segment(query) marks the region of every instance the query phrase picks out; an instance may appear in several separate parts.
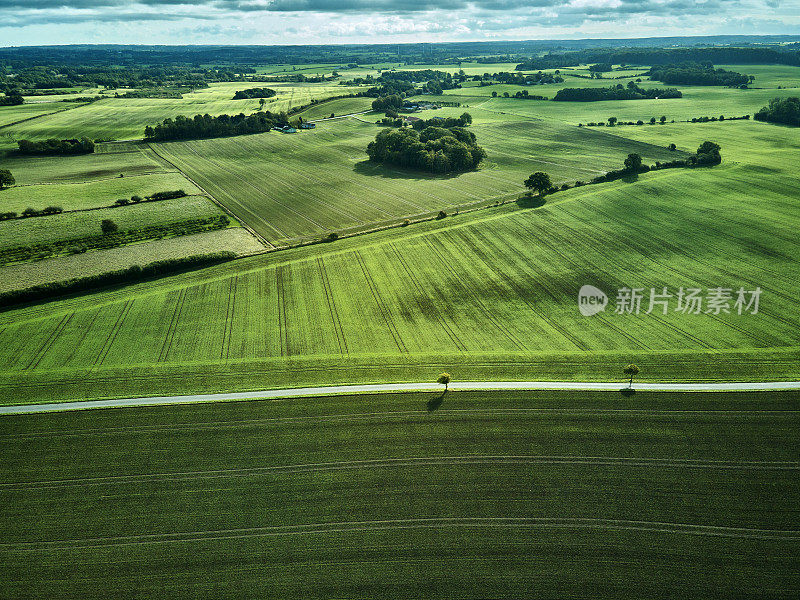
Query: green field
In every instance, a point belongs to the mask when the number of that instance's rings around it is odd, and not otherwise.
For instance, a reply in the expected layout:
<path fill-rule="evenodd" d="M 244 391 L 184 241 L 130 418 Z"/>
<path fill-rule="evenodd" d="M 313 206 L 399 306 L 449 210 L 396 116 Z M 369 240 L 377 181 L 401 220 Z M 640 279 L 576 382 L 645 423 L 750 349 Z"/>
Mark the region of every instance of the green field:
<path fill-rule="evenodd" d="M 542 353 L 573 353 L 559 363 L 558 377 L 579 379 L 587 373 L 582 363 L 597 365 L 591 378 L 617 379 L 621 360 L 640 357 L 659 363 L 658 354 L 697 352 L 695 365 L 681 371 L 658 366 L 650 376 L 669 379 L 740 379 L 748 368 L 709 370 L 701 365 L 708 350 L 751 350 L 773 362 L 772 371 L 756 361 L 751 377 L 772 379 L 797 377 L 797 368 L 773 353 L 797 350 L 800 325 L 794 305 L 798 290 L 797 238 L 779 230 L 796 221 L 797 187 L 789 187 L 784 179 L 746 164 L 732 164 L 705 170 L 674 170 L 644 175 L 636 183 L 619 182 L 564 191 L 540 208 L 521 209 L 513 205 L 384 232 L 245 260 L 161 281 L 0 314 L 0 337 L 6 382 L 25 398 L 58 398 L 75 394 L 114 396 L 130 390 L 121 373 L 143 376 L 163 368 L 175 374 L 207 370 L 209 376 L 191 375 L 172 383 L 169 377 L 147 379 L 152 393 L 190 392 L 229 385 L 216 378 L 221 372 L 246 373 L 235 387 L 284 385 L 279 369 L 291 369 L 295 358 L 346 368 L 350 359 L 387 367 L 403 357 L 452 365 L 457 377 L 482 379 L 479 367 L 489 355 L 517 366 L 517 377 L 539 378 Z M 619 287 L 719 287 L 763 289 L 759 314 L 660 314 L 580 316 L 576 302 L 578 288 L 587 282 L 613 294 Z M 290 382 L 329 383 L 334 367 L 312 369 Z M 419 379 L 410 368 L 401 378 Z M 759 203 L 752 203 L 752 190 L 758 189 Z M 573 256 L 568 249 L 580 247 L 580 256 Z M 724 202 L 714 190 L 725 189 Z"/>
<path fill-rule="evenodd" d="M 514 199 L 525 190 L 521 183 L 533 171 L 547 169 L 555 183 L 586 181 L 610 168 L 618 168 L 628 153 L 637 151 L 649 162 L 676 158 L 665 148 L 633 142 L 597 131 L 532 120 L 503 119 L 491 112 L 474 111 L 475 124 L 471 128 L 489 155 L 484 167 L 457 177 L 410 172 L 367 162 L 364 149 L 380 129 L 356 119 L 319 123 L 315 130 L 288 135 L 277 132 L 232 138 L 153 144 L 154 152 L 170 161 L 276 246 L 331 231 L 357 229 L 477 203 Z M 458 109 L 442 109 L 436 114 L 458 113 Z"/>
<path fill-rule="evenodd" d="M 447 369 L 457 378 L 617 380 L 625 362 L 641 363 L 644 379 L 710 381 L 790 379 L 800 377 L 800 320 L 794 305 L 800 289 L 796 228 L 800 147 L 793 129 L 750 121 L 601 128 L 574 127 L 595 110 L 654 105 L 659 102 L 563 103 L 490 98 L 491 86 L 450 90 L 448 97 L 471 105 L 423 112 L 422 117 L 473 114 L 472 130 L 489 157 L 478 171 L 442 178 L 367 163 L 364 149 L 377 132 L 376 113 L 318 123 L 317 129 L 289 135 L 280 132 L 143 146 L 123 142 L 99 145 L 97 155 L 55 159 L 9 159 L 22 186 L 0 193 L 22 207 L 50 190 L 71 189 L 71 207 L 101 206 L 101 198 L 129 195 L 137 185 L 194 188 L 175 179 L 185 175 L 275 246 L 318 239 L 332 231 L 342 235 L 384 230 L 252 258 L 159 280 L 8 310 L 0 314 L 0 395 L 5 403 L 285 387 L 333 383 L 426 380 Z M 620 287 L 668 289 L 674 296 L 679 288 L 762 290 L 759 314 L 716 313 L 614 314 L 612 309 L 588 319 L 577 311 L 578 288 L 593 284 L 614 297 Z M 0 244 L 22 239 L 53 239 L 65 230 L 92 229 L 107 212 L 123 228 L 219 210 L 204 198 L 149 204 L 0 224 Z M 521 199 L 522 181 L 533 171 L 547 171 L 555 184 L 573 183 L 621 166 L 626 154 L 637 151 L 648 164 L 687 155 L 708 139 L 722 144 L 723 165 L 708 169 L 672 169 L 549 195 L 543 207 Z M 776 89 L 689 88 L 676 105 L 690 117 L 712 105 L 733 115 L 750 110 L 741 99 L 775 96 Z M 221 84 L 185 97 L 180 110 L 224 109 L 238 84 Z M 343 86 L 278 84 L 280 103 L 343 92 Z M 353 110 L 370 102 L 367 97 L 326 102 L 308 111 Z M 759 77 L 787 80 L 789 67 L 750 69 Z M 427 220 L 442 209 L 449 217 L 396 228 L 404 219 Z M 573 78 L 576 85 L 604 85 L 609 82 Z"/>
<path fill-rule="evenodd" d="M 86 136 L 95 139 L 142 139 L 146 125 L 153 125 L 167 118 L 173 118 L 179 115 L 190 116 L 207 113 L 211 115 L 249 113 L 259 110 L 259 99 L 232 100 L 235 91 L 247 88 L 250 84 L 240 82 L 213 84 L 184 95 L 183 99 L 160 99 L 108 98 L 61 113 L 43 116 L 36 119 L 0 129 L 0 135 L 15 139 L 65 138 Z M 278 94 L 273 98 L 268 99 L 263 109 L 275 112 L 287 111 L 291 107 L 309 104 L 312 98 L 321 99 L 335 95 L 358 92 L 358 87 L 344 87 L 332 84 L 268 83 Z"/>
<path fill-rule="evenodd" d="M 435 394 L 379 395 L 93 411 L 2 417 L 0 431 L 5 447 L 0 473 L 0 561 L 3 565 L 0 595 L 13 598 L 256 597 L 262 598 L 463 597 L 560 597 L 568 590 L 589 590 L 595 598 L 661 597 L 665 589 L 676 596 L 790 598 L 800 583 L 795 564 L 799 548 L 798 393 L 674 394 L 641 393 L 627 399 L 616 392 L 457 392 L 438 400 Z"/>

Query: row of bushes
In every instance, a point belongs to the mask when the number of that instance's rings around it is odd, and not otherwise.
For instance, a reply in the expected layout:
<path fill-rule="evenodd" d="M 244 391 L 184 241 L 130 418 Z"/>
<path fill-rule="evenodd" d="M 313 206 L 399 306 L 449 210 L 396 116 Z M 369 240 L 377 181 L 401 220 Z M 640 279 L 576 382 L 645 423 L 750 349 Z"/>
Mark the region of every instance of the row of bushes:
<path fill-rule="evenodd" d="M 49 139 L 42 141 L 18 140 L 19 153 L 33 155 L 67 155 L 93 153 L 95 148 L 95 142 L 83 136 L 80 140 L 76 139 L 66 139 L 62 140 L 54 139 Z"/>
<path fill-rule="evenodd" d="M 697 153 L 686 158 L 663 162 L 657 161 L 654 165 L 650 166 L 643 164 L 641 158 L 638 154 L 630 154 L 625 161 L 625 165 L 623 169 L 609 171 L 604 174 L 596 176 L 588 182 L 576 181 L 572 187 L 568 182 L 559 187 L 553 186 L 544 191 L 542 195 L 554 193 L 567 190 L 573 187 L 580 187 L 590 184 L 597 184 L 619 180 L 627 176 L 632 176 L 653 171 L 674 168 L 691 168 L 703 166 L 713 166 L 721 163 L 720 146 L 714 142 L 706 141 L 698 149 Z"/>
<path fill-rule="evenodd" d="M 725 117 L 723 114 L 718 117 L 710 117 L 706 116 L 702 117 L 696 117 L 686 122 L 697 123 L 702 123 L 722 121 L 745 120 L 750 120 L 750 114 L 737 117 Z"/>
<path fill-rule="evenodd" d="M 116 247 L 135 242 L 168 237 L 176 237 L 224 228 L 229 225 L 229 219 L 225 214 L 202 219 L 192 219 L 165 225 L 159 225 L 127 230 L 47 243 L 12 247 L 0 251 L 0 264 L 30 260 L 37 260 L 68 253 L 74 254 L 96 249 L 106 249 Z"/>
<path fill-rule="evenodd" d="M 187 196 L 187 193 L 183 190 L 176 190 L 172 191 L 158 192 L 143 199 L 141 196 L 135 195 L 129 199 L 125 198 L 116 200 L 111 208 L 122 206 L 148 201 L 157 201 L 180 198 Z M 12 211 L 0 213 L 0 221 L 41 216 L 55 215 L 64 212 L 63 208 L 59 206 L 50 206 L 40 210 L 29 207 L 23 210 L 21 214 Z"/>
<path fill-rule="evenodd" d="M 74 278 L 65 281 L 43 284 L 19 290 L 10 291 L 0 294 L 0 306 L 6 306 L 50 298 L 64 294 L 87 291 L 98 287 L 123 283 L 130 283 L 152 277 L 170 274 L 203 266 L 207 266 L 230 260 L 236 257 L 235 253 L 228 251 L 217 252 L 174 259 L 161 260 L 142 266 L 135 265 L 128 268 L 86 277 Z"/>
<path fill-rule="evenodd" d="M 682 93 L 674 88 L 661 89 L 657 88 L 644 89 L 638 86 L 635 82 L 631 81 L 626 88 L 620 84 L 605 88 L 565 88 L 557 91 L 553 101 L 570 101 L 585 102 L 615 100 L 660 99 L 682 98 Z"/>

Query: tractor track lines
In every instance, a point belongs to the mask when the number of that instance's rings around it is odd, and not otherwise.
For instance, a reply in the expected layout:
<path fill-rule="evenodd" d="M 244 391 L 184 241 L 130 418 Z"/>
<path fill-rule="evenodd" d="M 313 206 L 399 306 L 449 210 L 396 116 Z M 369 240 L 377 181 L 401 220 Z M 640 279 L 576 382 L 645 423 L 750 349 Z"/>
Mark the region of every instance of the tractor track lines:
<path fill-rule="evenodd" d="M 800 461 L 734 461 L 695 459 L 640 458 L 596 456 L 498 455 L 465 455 L 461 456 L 417 457 L 335 461 L 256 467 L 124 475 L 118 475 L 65 479 L 42 480 L 23 482 L 0 483 L 0 491 L 35 491 L 68 487 L 136 484 L 148 482 L 163 482 L 167 483 L 222 478 L 245 478 L 263 476 L 275 473 L 295 474 L 299 473 L 343 470 L 388 469 L 440 466 L 474 466 L 533 465 L 640 468 L 711 469 L 730 471 L 749 471 L 754 470 L 777 471 L 800 471 Z"/>
<path fill-rule="evenodd" d="M 406 518 L 358 521 L 344 521 L 181 532 L 140 534 L 122 536 L 7 543 L 0 544 L 0 548 L 13 551 L 52 551 L 148 545 L 153 544 L 187 543 L 267 537 L 313 535 L 340 533 L 370 532 L 406 529 L 526 529 L 584 529 L 634 531 L 653 533 L 794 542 L 800 540 L 800 531 L 723 526 L 655 521 L 594 518 L 586 517 L 432 517 L 428 518 Z"/>

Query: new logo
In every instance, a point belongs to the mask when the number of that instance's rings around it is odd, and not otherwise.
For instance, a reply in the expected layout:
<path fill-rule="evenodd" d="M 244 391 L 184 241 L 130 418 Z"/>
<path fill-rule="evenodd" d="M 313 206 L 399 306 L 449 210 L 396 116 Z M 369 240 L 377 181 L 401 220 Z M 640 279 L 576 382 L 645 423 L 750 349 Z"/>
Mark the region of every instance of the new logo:
<path fill-rule="evenodd" d="M 608 297 L 603 291 L 591 285 L 585 285 L 580 288 L 578 298 L 580 313 L 584 316 L 592 316 L 604 310 L 608 303 Z"/>

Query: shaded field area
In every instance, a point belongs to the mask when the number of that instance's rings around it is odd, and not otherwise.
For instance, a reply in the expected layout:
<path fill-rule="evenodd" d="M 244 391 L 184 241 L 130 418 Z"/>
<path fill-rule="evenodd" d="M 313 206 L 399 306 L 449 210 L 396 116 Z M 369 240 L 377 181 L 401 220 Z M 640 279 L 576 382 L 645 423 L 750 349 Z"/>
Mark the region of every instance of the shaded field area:
<path fill-rule="evenodd" d="M 92 276 L 137 265 L 142 266 L 156 261 L 177 259 L 189 256 L 224 251 L 230 251 L 240 255 L 247 255 L 263 251 L 265 247 L 242 227 L 230 228 L 171 238 L 153 240 L 115 248 L 96 250 L 92 252 L 39 260 L 32 264 L 28 263 L 0 267 L 0 293 L 48 283 L 64 281 L 77 276 L 83 277 Z"/>
<path fill-rule="evenodd" d="M 182 198 L 153 202 L 147 202 L 121 207 L 59 214 L 7 221 L 0 224 L 0 249 L 21 245 L 47 243 L 102 234 L 101 221 L 105 219 L 112 219 L 122 230 L 135 229 L 159 225 L 167 225 L 190 218 L 201 219 L 224 214 L 218 206 L 204 196 L 187 196 Z"/>
<path fill-rule="evenodd" d="M 485 165 L 476 171 L 454 176 L 439 176 L 378 165 L 366 160 L 365 148 L 380 128 L 353 119 L 318 124 L 316 130 L 289 135 L 276 132 L 233 138 L 152 144 L 154 151 L 184 172 L 273 244 L 279 245 L 335 231 L 361 228 L 477 203 L 490 203 L 499 199 L 512 199 L 524 190 L 522 182 L 535 170 L 547 170 L 555 183 L 589 179 L 606 170 L 619 167 L 629 152 L 639 152 L 649 163 L 676 157 L 665 148 L 629 141 L 599 132 L 532 120 L 500 122 L 493 113 L 476 114 L 477 122 L 471 129 L 490 157 Z"/>
<path fill-rule="evenodd" d="M 433 394 L 386 395 L 90 411 L 0 418 L 0 436 L 7 446 L 0 470 L 0 513 L 6 526 L 0 536 L 0 558 L 4 567 L 0 595 L 18 598 L 127 598 L 168 594 L 176 599 L 212 593 L 218 597 L 440 597 L 467 596 L 519 598 L 534 588 L 542 598 L 591 590 L 593 597 L 658 596 L 665 586 L 679 595 L 790 597 L 800 582 L 793 566 L 800 546 L 800 524 L 795 507 L 800 499 L 797 393 L 638 394 L 626 398 L 614 392 L 513 392 L 448 394 L 429 412 Z"/>

